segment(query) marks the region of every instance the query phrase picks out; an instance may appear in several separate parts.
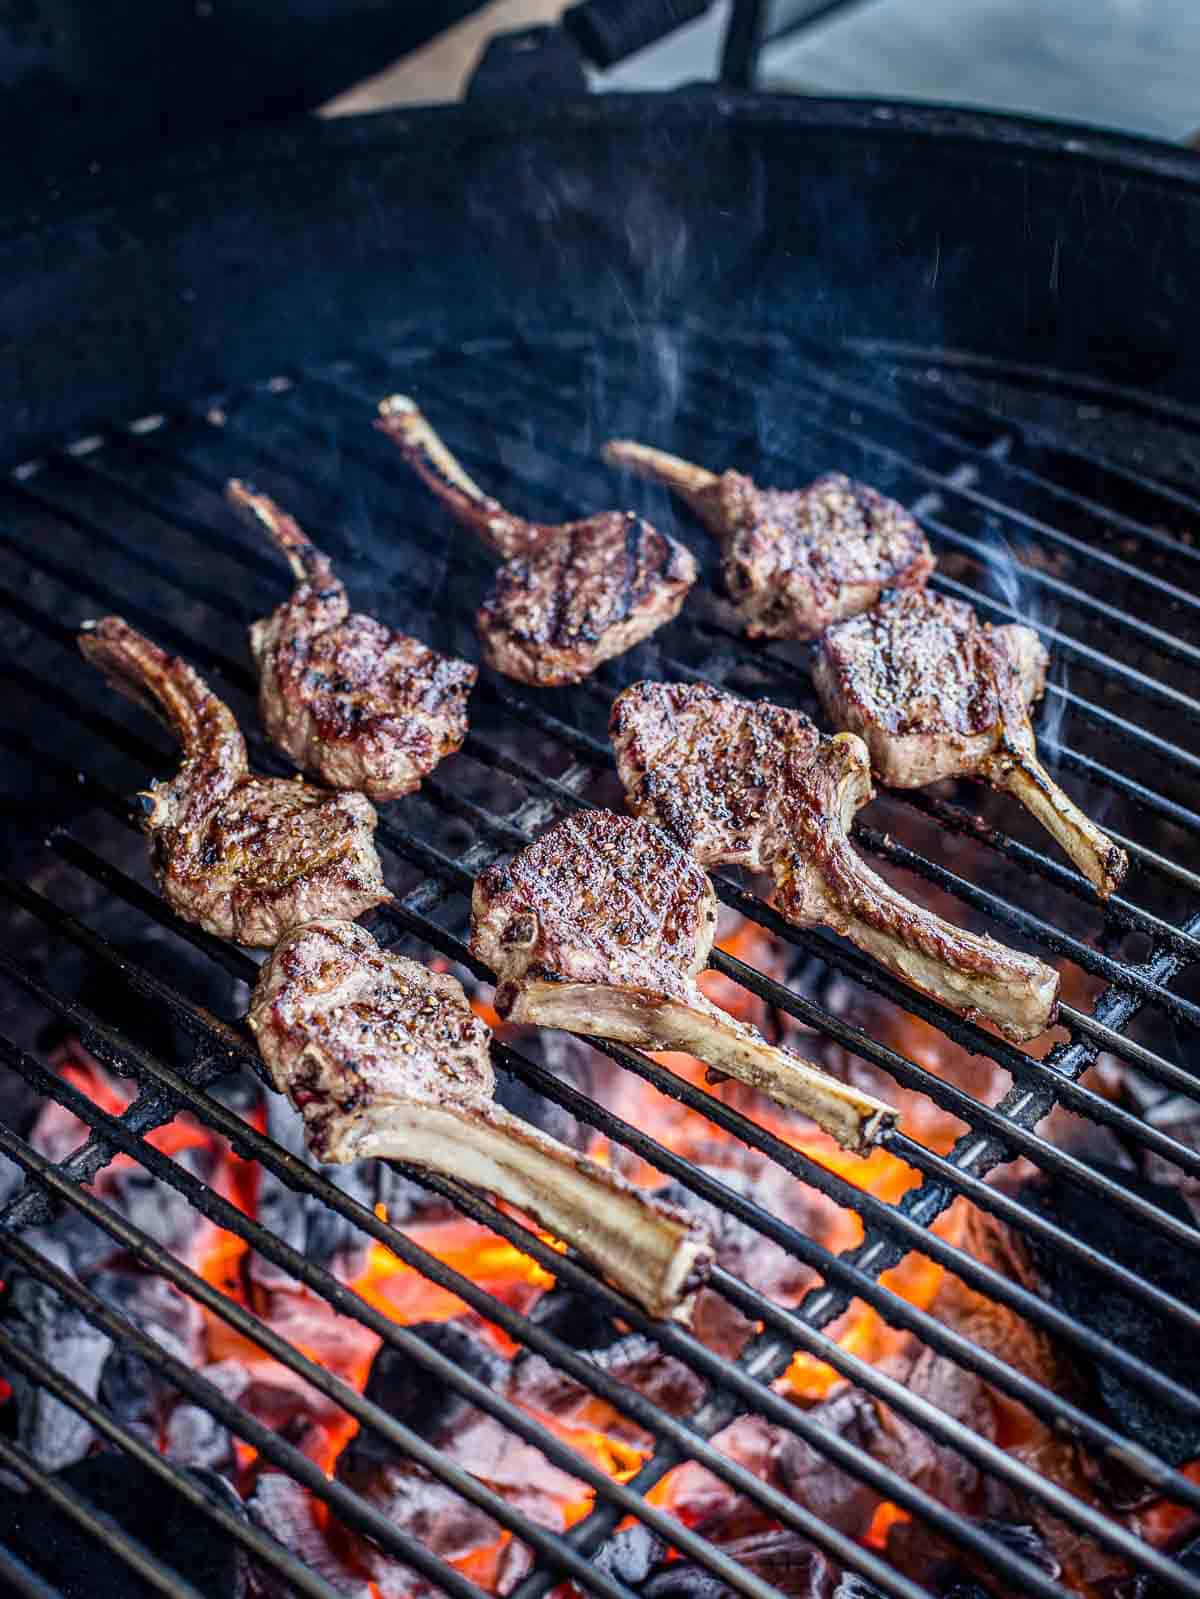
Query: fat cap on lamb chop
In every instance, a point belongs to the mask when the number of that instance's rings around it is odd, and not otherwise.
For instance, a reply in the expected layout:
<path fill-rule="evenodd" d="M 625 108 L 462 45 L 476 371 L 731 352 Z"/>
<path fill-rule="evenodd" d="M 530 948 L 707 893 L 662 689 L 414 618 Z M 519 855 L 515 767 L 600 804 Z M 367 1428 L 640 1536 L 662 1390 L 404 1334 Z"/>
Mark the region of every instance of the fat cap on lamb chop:
<path fill-rule="evenodd" d="M 270 498 L 236 479 L 225 488 L 228 502 L 244 521 L 269 537 L 287 559 L 297 582 L 293 592 L 269 617 L 255 622 L 250 629 L 251 648 L 260 676 L 259 710 L 270 739 L 298 766 L 338 789 L 360 790 L 379 802 L 411 793 L 442 759 L 460 749 L 467 730 L 466 702 L 478 670 L 465 661 L 448 658 L 364 614 L 351 612 L 346 592 L 325 555 L 315 547 L 296 522 Z"/>
<path fill-rule="evenodd" d="M 722 545 L 724 583 L 748 637 L 808 640 L 818 637 L 832 622 L 870 608 L 886 587 L 923 587 L 936 563 L 921 527 L 903 506 L 841 473 L 829 473 L 798 490 L 761 489 L 749 478 L 730 469 L 718 474 L 664 452 L 629 440 L 611 440 L 604 449 L 605 461 L 674 490 Z"/>
<path fill-rule="evenodd" d="M 365 929 L 344 920 L 320 919 L 290 929 L 263 966 L 247 1017 L 274 1083 L 303 1115 L 312 1152 L 324 1161 L 347 1162 L 370 1156 L 404 1161 L 497 1194 L 588 1256 L 609 1278 L 654 1315 L 683 1314 L 712 1257 L 706 1232 L 693 1218 L 654 1199 L 495 1104 L 489 1029 L 472 1011 L 458 981 L 383 950 Z"/>
<path fill-rule="evenodd" d="M 716 926 L 716 899 L 709 877 L 659 828 L 600 809 L 562 819 L 507 863 L 488 868 L 476 880 L 472 908 L 471 948 L 497 975 L 496 1009 L 511 1021 L 552 1026 L 652 1049 L 683 1050 L 814 1120 L 845 1146 L 861 1153 L 896 1119 L 891 1106 L 832 1080 L 818 1068 L 775 1046 L 707 1000 L 694 980 L 708 961 Z"/>
<path fill-rule="evenodd" d="M 83 623 L 78 640 L 82 654 L 105 675 L 112 687 L 162 718 L 181 744 L 184 758 L 175 778 L 154 784 L 142 796 L 142 827 L 151 840 L 152 863 L 163 896 L 177 913 L 212 933 L 246 945 L 270 948 L 289 925 L 323 913 L 352 918 L 390 899 L 372 837 L 378 819 L 372 806 L 361 794 L 331 794 L 301 781 L 260 777 L 249 772 L 245 741 L 230 710 L 185 661 L 168 655 L 118 617 Z"/>
<path fill-rule="evenodd" d="M 609 511 L 557 527 L 533 523 L 509 513 L 470 479 L 411 399 L 396 394 L 380 403 L 377 426 L 397 445 L 407 462 L 457 518 L 503 559 L 492 593 L 478 610 L 476 620 L 486 659 L 493 668 L 518 681 L 545 687 L 579 682 L 605 661 L 627 651 L 677 615 L 697 575 L 695 559 L 686 548 L 633 513 Z"/>
<path fill-rule="evenodd" d="M 709 685 L 642 683 L 625 690 L 614 703 L 610 726 L 620 776 L 632 811 L 657 823 L 704 865 L 737 864 L 773 872 L 780 913 L 800 927 L 823 925 L 850 939 L 910 984 L 965 1015 L 987 1017 L 1011 1038 L 1022 1040 L 1039 1034 L 1054 1020 L 1059 974 L 1033 957 L 1011 951 L 993 939 L 961 931 L 906 899 L 860 860 L 847 837 L 854 814 L 872 795 L 868 753 L 862 741 L 849 733 L 826 739 L 802 713 L 745 701 Z"/>
<path fill-rule="evenodd" d="M 1049 657 L 1034 629 L 1021 625 L 992 626 L 981 622 L 973 607 L 961 600 L 927 592 L 894 595 L 872 612 L 832 628 L 820 642 L 813 678 L 829 719 L 864 739 L 880 781 L 895 787 L 918 787 L 946 777 L 975 776 L 1016 797 L 1042 824 L 1105 899 L 1116 889 L 1127 871 L 1128 858 L 1052 780 L 1039 761 L 1028 711 L 1044 692 Z"/>

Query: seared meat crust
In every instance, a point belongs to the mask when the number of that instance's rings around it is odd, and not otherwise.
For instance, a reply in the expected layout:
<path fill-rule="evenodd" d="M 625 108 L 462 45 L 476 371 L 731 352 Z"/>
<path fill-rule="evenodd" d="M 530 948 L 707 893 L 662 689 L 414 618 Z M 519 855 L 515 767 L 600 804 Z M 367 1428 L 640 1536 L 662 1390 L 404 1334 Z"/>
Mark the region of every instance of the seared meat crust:
<path fill-rule="evenodd" d="M 1034 958 L 1008 950 L 994 940 L 961 931 L 906 899 L 866 866 L 853 849 L 847 834 L 855 813 L 872 795 L 868 754 L 860 739 L 848 733 L 825 739 L 798 713 L 746 702 L 706 685 L 642 683 L 625 690 L 614 706 L 611 723 L 619 770 L 632 809 L 662 825 L 704 865 L 742 864 L 774 873 L 778 910 L 797 926 L 824 925 L 848 937 L 908 982 L 964 1014 L 988 1018 L 1014 1039 L 1030 1038 L 1051 1024 L 1058 987 L 1058 973 Z"/>
<path fill-rule="evenodd" d="M 476 881 L 472 910 L 472 949 L 497 975 L 496 1010 L 515 1021 L 554 1026 L 652 1049 L 683 1050 L 817 1122 L 847 1148 L 862 1152 L 896 1119 L 890 1105 L 833 1080 L 806 1061 L 767 1043 L 757 1032 L 709 1002 L 694 980 L 708 960 L 716 927 L 716 898 L 710 879 L 665 833 L 645 822 L 593 809 L 561 820 L 506 864 L 487 869 Z"/>
<path fill-rule="evenodd" d="M 248 771 L 245 742 L 230 711 L 185 661 L 171 657 L 116 617 L 84 625 L 78 639 L 82 653 L 118 690 L 161 716 L 179 739 L 185 759 L 173 780 L 154 783 L 143 799 L 143 828 L 150 838 L 152 863 L 163 896 L 180 915 L 214 934 L 250 946 L 271 947 L 287 927 L 318 914 L 334 914 L 352 918 L 389 899 L 372 838 L 377 819 L 372 805 L 359 794 L 330 794 L 301 782 L 255 776 Z"/>
<path fill-rule="evenodd" d="M 477 627 L 488 665 L 513 679 L 543 687 L 579 682 L 607 660 L 632 648 L 677 615 L 698 574 L 694 557 L 681 543 L 664 535 L 633 513 L 607 512 L 559 526 L 534 523 L 513 515 L 472 481 L 410 399 L 395 395 L 381 403 L 378 424 L 421 478 L 459 520 L 504 559 L 493 590 L 476 614 Z"/>
<path fill-rule="evenodd" d="M 516 680 L 548 687 L 581 681 L 605 661 L 627 651 L 677 615 L 698 573 L 691 552 L 632 513 L 609 512 L 560 527 L 541 529 L 545 536 L 528 554 L 509 560 L 498 570 L 493 591 L 477 612 L 477 627 L 489 666 Z"/>
<path fill-rule="evenodd" d="M 777 812 L 791 749 L 811 756 L 821 736 L 803 712 L 736 698 L 706 684 L 689 685 L 640 682 L 625 690 L 615 701 L 610 720 L 610 734 L 631 812 L 656 823 L 700 862 L 720 861 L 762 871 L 769 863 L 763 852 L 778 832 Z"/>
<path fill-rule="evenodd" d="M 352 923 L 324 918 L 290 929 L 261 970 L 248 1018 L 275 1085 L 302 1112 L 312 1151 L 325 1161 L 346 1162 L 367 1156 L 401 1160 L 495 1193 L 580 1250 L 652 1315 L 683 1315 L 713 1256 L 706 1228 L 494 1104 L 489 1029 L 473 1012 L 457 980 L 380 949 L 368 932 Z"/>
<path fill-rule="evenodd" d="M 605 448 L 605 459 L 678 492 L 723 546 L 723 582 L 749 638 L 815 639 L 833 622 L 869 609 L 887 587 L 923 588 L 935 564 L 927 539 L 913 516 L 901 504 L 840 473 L 828 473 L 799 490 L 760 489 L 750 478 L 729 469 L 719 475 L 658 450 L 626 440 L 612 440 Z"/>
<path fill-rule="evenodd" d="M 875 771 L 886 784 L 913 788 L 947 777 L 973 775 L 1015 795 L 1047 829 L 1104 898 L 1114 891 L 1127 871 L 1128 857 L 1058 787 L 1039 763 L 1029 711 L 1045 690 L 1048 656 L 1035 631 L 1022 625 L 994 626 L 982 623 L 972 606 L 953 598 L 925 592 L 894 595 L 872 612 L 829 629 L 819 647 L 813 678 L 828 716 L 866 741 Z"/>
<path fill-rule="evenodd" d="M 467 730 L 467 700 L 478 673 L 473 664 L 447 657 L 361 613 L 352 613 L 344 587 L 335 577 L 328 559 L 271 499 L 234 480 L 227 487 L 227 498 L 237 513 L 271 538 L 288 558 L 297 582 L 292 594 L 268 617 L 251 626 L 251 646 L 260 677 L 259 711 L 270 738 L 297 765 L 336 788 L 358 790 L 381 802 L 413 792 L 442 759 L 460 749 Z"/>
<path fill-rule="evenodd" d="M 514 984 L 526 975 L 639 988 L 690 999 L 694 975 L 706 966 L 716 926 L 716 899 L 709 877 L 657 827 L 595 809 L 564 818 L 508 862 L 488 868 L 475 879 L 471 947 L 502 979 L 496 998 L 496 1009 L 505 1016 L 515 998 Z"/>

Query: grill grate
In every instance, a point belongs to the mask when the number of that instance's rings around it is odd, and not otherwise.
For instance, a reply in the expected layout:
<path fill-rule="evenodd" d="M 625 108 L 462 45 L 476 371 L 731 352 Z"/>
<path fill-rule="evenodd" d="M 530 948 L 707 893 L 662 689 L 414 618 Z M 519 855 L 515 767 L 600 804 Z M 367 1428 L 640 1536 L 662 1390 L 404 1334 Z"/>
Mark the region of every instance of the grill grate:
<path fill-rule="evenodd" d="M 1018 1155 L 1191 1252 L 1198 1230 L 1036 1131 L 1061 1106 L 1194 1179 L 1200 1153 L 1079 1081 L 1103 1049 L 1167 1091 L 1196 1097 L 1195 1078 L 1170 1056 L 1170 1028 L 1200 1022 L 1187 970 L 1200 951 L 1199 876 L 1182 861 L 1199 829 L 1197 761 L 1177 738 L 1200 714 L 1200 652 L 1185 634 L 1200 601 L 1173 580 L 1200 552 L 1163 530 L 1200 510 L 1186 494 L 1048 443 L 911 383 L 888 389 L 793 342 L 730 347 L 690 327 L 598 342 L 582 335 L 359 360 L 263 385 L 199 413 L 112 429 L 16 470 L 6 482 L 0 595 L 35 666 L 6 660 L 7 679 L 49 713 L 37 734 L 0 713 L 0 743 L 26 765 L 58 817 L 45 855 L 248 982 L 256 963 L 183 922 L 62 818 L 61 795 L 128 825 L 127 790 L 170 762 L 165 743 L 97 692 L 73 659 L 76 618 L 111 607 L 191 659 L 235 705 L 260 769 L 282 770 L 254 730 L 243 629 L 283 594 L 282 567 L 232 528 L 215 497 L 229 474 L 264 475 L 338 562 L 356 600 L 445 646 L 462 646 L 487 565 L 464 539 L 434 536 L 439 517 L 368 429 L 371 402 L 389 387 L 413 387 L 463 460 L 500 496 L 549 519 L 615 499 L 595 446 L 609 432 L 661 433 L 697 460 L 743 460 L 763 477 L 793 482 L 834 462 L 915 504 L 944 563 L 937 583 L 998 618 L 1032 620 L 1072 675 L 1047 694 L 1052 753 L 1108 810 L 1104 823 L 1137 857 L 1130 893 L 1101 908 L 1080 874 L 948 801 L 917 793 L 889 801 L 889 822 L 915 842 L 859 825 L 859 846 L 1106 986 L 1088 1011 L 1063 1007 L 1068 1037 L 1039 1060 L 914 994 L 829 934 L 792 929 L 731 877 L 718 880 L 721 899 L 797 949 L 1000 1065 L 1013 1079 L 1000 1103 L 988 1107 L 816 999 L 715 950 L 714 969 L 960 1119 L 968 1128 L 946 1157 L 895 1131 L 884 1143 L 920 1180 L 896 1205 L 879 1200 L 660 1063 L 617 1045 L 597 1044 L 618 1063 L 863 1220 L 864 1242 L 838 1256 L 504 1044 L 495 1051 L 502 1070 L 815 1269 L 821 1281 L 791 1310 L 719 1269 L 713 1287 L 762 1329 L 734 1364 L 676 1326 L 652 1325 L 584 1267 L 457 1184 L 417 1179 L 692 1368 L 708 1386 L 700 1410 L 681 1422 L 450 1267 L 228 1110 L 206 1090 L 255 1057 L 247 1035 L 138 963 L 43 891 L 37 871 L 0 883 L 8 901 L 168 1015 L 202 1046 L 189 1077 L 5 949 L 2 973 L 139 1090 L 118 1119 L 3 1038 L 4 1063 L 91 1128 L 87 1144 L 56 1166 L 2 1125 L 0 1149 L 26 1176 L 0 1216 L 8 1259 L 120 1339 L 353 1526 L 449 1594 L 478 1596 L 480 1588 L 179 1362 L 22 1236 L 66 1205 L 508 1529 L 538 1557 L 517 1598 L 536 1599 L 566 1578 L 607 1599 L 632 1593 L 594 1554 L 629 1514 L 737 1592 L 762 1597 L 776 1590 L 644 1497 L 674 1464 L 693 1459 L 886 1594 L 916 1599 L 928 1592 L 708 1442 L 732 1417 L 751 1411 L 800 1438 L 1023 1593 L 1062 1597 L 1059 1580 L 771 1389 L 800 1348 L 1176 1593 L 1200 1594 L 1200 1579 L 1095 1508 L 841 1347 L 824 1331 L 856 1298 L 1176 1503 L 1200 1512 L 1200 1486 L 1144 1447 L 878 1282 L 913 1249 L 1185 1416 L 1200 1417 L 1200 1394 L 927 1229 L 959 1194 L 1195 1335 L 1199 1311 L 983 1180 Z M 464 897 L 476 872 L 568 808 L 603 800 L 612 762 L 600 732 L 613 693 L 634 675 L 709 678 L 812 706 L 807 675 L 795 650 L 752 651 L 696 598 L 675 625 L 580 689 L 537 699 L 485 673 L 465 756 L 384 819 L 378 834 L 399 899 L 380 914 L 385 943 L 408 938 L 487 977 L 463 945 Z M 564 1537 L 547 1532 L 179 1261 L 85 1186 L 118 1154 L 129 1155 L 196 1209 L 537 1448 L 595 1492 L 596 1507 Z M 628 1483 L 609 1477 L 519 1406 L 475 1380 L 145 1141 L 184 1108 L 289 1187 L 314 1198 L 644 1427 L 657 1448 Z M 48 1388 L 306 1595 L 336 1591 L 268 1535 L 231 1514 L 0 1326 L 0 1358 Z M 188 1588 L 3 1438 L 0 1463 L 48 1495 L 163 1593 Z M 510 810 L 480 803 L 468 773 L 513 785 Z M 507 733 L 518 726 L 542 740 L 536 758 L 515 755 Z M 1005 897 L 971 879 L 1008 862 Z M 920 852 L 932 820 L 953 867 Z M 1070 484 L 1101 475 L 1115 509 Z M 596 420 L 569 445 L 558 443 L 580 413 Z M 660 522 L 671 514 L 651 490 L 640 491 Z M 1055 569 L 1028 565 L 1031 548 L 1048 551 Z M 13 1570 L 17 1592 L 44 1589 Z M 746 418 L 742 435 L 713 419 Z M 456 850 L 451 822 L 473 835 Z"/>

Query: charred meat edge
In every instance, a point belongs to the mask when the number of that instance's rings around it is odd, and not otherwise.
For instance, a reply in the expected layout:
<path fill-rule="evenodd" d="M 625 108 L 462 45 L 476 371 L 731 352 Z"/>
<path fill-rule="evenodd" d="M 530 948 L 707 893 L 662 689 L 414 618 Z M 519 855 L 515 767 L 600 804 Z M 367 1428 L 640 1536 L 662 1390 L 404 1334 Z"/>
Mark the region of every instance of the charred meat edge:
<path fill-rule="evenodd" d="M 374 1157 L 399 1161 L 490 1192 L 523 1212 L 592 1261 L 606 1277 L 651 1314 L 686 1320 L 690 1301 L 706 1272 L 713 1254 L 703 1225 L 672 1206 L 663 1204 L 494 1103 L 461 1090 L 452 1071 L 446 1071 L 444 1093 L 424 1101 L 391 1093 L 367 1097 L 352 1109 L 331 1113 L 322 1129 L 318 1158 L 338 1164 Z M 298 1084 L 338 1065 L 315 1037 L 308 1041 L 293 1061 L 287 1060 L 272 1013 L 275 974 L 290 945 L 314 930 L 329 933 L 353 949 L 374 942 L 364 928 L 331 918 L 291 928 L 261 971 L 247 1018 L 275 1086 L 303 1110 Z M 375 958 L 402 965 L 408 975 L 430 983 L 434 977 L 418 963 L 377 951 Z M 460 986 L 444 973 L 436 978 L 443 992 L 452 986 L 464 1011 L 470 1009 Z M 479 1030 L 490 1040 L 490 1031 L 479 1021 Z"/>
<path fill-rule="evenodd" d="M 997 728 L 963 739 L 953 762 L 925 760 L 921 747 L 934 733 L 894 735 L 878 727 L 851 695 L 845 693 L 825 647 L 818 648 L 813 670 L 814 685 L 829 717 L 866 741 L 876 769 L 885 785 L 901 788 L 919 787 L 943 777 L 973 775 L 997 789 L 1010 794 L 1041 824 L 1093 886 L 1102 900 L 1111 897 L 1128 871 L 1128 855 L 1094 823 L 1056 783 L 1039 761 L 1029 709 L 1044 693 L 1047 655 L 1035 632 L 1022 624 L 996 628 L 983 626 L 988 639 L 984 650 L 997 703 Z"/>

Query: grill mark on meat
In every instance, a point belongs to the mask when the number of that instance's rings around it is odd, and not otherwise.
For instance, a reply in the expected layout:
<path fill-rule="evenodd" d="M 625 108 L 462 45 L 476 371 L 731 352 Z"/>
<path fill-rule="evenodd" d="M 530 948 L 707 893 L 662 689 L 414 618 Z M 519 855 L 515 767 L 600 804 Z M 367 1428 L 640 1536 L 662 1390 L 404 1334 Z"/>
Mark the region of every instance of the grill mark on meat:
<path fill-rule="evenodd" d="M 605 512 L 560 526 L 536 524 L 510 514 L 471 480 L 411 401 L 397 396 L 381 403 L 378 426 L 392 439 L 411 466 L 454 515 L 504 559 L 492 591 L 475 615 L 487 663 L 518 681 L 549 687 L 581 681 L 605 661 L 625 652 L 677 615 L 698 573 L 692 553 L 630 512 Z"/>
<path fill-rule="evenodd" d="M 664 827 L 703 865 L 738 864 L 773 872 L 779 912 L 798 926 L 824 925 L 848 937 L 906 981 L 965 1015 L 987 1017 L 1015 1040 L 1034 1036 L 1053 1022 L 1059 975 L 1040 961 L 954 927 L 907 900 L 860 860 L 846 835 L 854 814 L 871 796 L 868 754 L 853 733 L 825 739 L 801 713 L 740 699 L 708 685 L 640 683 L 624 691 L 615 703 L 609 727 L 630 809 Z"/>
<path fill-rule="evenodd" d="M 685 1315 L 713 1257 L 704 1223 L 652 1197 L 495 1105 L 489 1029 L 475 1016 L 457 980 L 380 949 L 368 931 L 344 921 L 321 918 L 291 929 L 262 968 L 247 1017 L 276 1088 L 286 1093 L 303 1116 L 310 1147 L 324 1161 L 347 1162 L 366 1157 L 396 1158 L 494 1192 L 580 1251 L 653 1315 Z"/>
<path fill-rule="evenodd" d="M 287 557 L 297 583 L 292 594 L 272 615 L 251 626 L 251 647 L 260 676 L 259 711 L 271 740 L 298 766 L 339 789 L 357 789 L 380 801 L 413 792 L 440 761 L 460 748 L 467 732 L 467 700 L 478 673 L 472 664 L 447 657 L 361 613 L 352 613 L 344 587 L 334 578 L 328 558 L 318 551 L 292 518 L 265 495 L 232 479 L 226 490 L 230 505 L 245 522 L 267 535 Z"/>
<path fill-rule="evenodd" d="M 922 529 L 905 507 L 841 473 L 827 473 L 799 490 L 759 489 L 751 479 L 731 470 L 719 475 L 658 450 L 626 440 L 613 440 L 605 447 L 605 460 L 677 491 L 721 544 L 723 582 L 749 637 L 814 639 L 834 621 L 870 608 L 887 586 L 923 588 L 935 563 Z"/>
<path fill-rule="evenodd" d="M 186 662 L 170 656 L 115 616 L 83 625 L 78 641 L 83 656 L 104 673 L 113 688 L 162 715 L 182 745 L 184 759 L 174 779 L 155 783 L 142 798 L 141 823 L 150 840 L 152 864 L 163 896 L 179 915 L 218 936 L 252 946 L 271 947 L 286 927 L 319 913 L 353 918 L 390 898 L 372 838 L 378 817 L 361 794 L 331 794 L 301 781 L 266 778 L 249 773 L 244 739 L 230 711 Z"/>
<path fill-rule="evenodd" d="M 917 787 L 947 777 L 974 776 L 1015 795 L 1041 822 L 1104 898 L 1116 890 L 1127 869 L 1127 856 L 1082 813 L 1039 764 L 1029 711 L 1044 690 L 1049 657 L 1036 633 L 1023 625 L 985 625 L 969 604 L 946 596 L 914 592 L 893 594 L 873 612 L 832 627 L 820 643 L 813 679 L 830 720 L 863 738 L 881 781 L 897 787 Z"/>
<path fill-rule="evenodd" d="M 471 949 L 497 974 L 496 1009 L 514 1021 L 554 1026 L 650 1048 L 687 1050 L 722 1075 L 734 1076 L 813 1119 L 851 1149 L 864 1150 L 895 1117 L 888 1105 L 832 1082 L 814 1066 L 771 1045 L 708 1001 L 694 981 L 709 957 L 716 925 L 716 898 L 707 874 L 662 831 L 641 821 L 594 809 L 562 819 L 509 862 L 480 873 L 472 899 Z"/>

